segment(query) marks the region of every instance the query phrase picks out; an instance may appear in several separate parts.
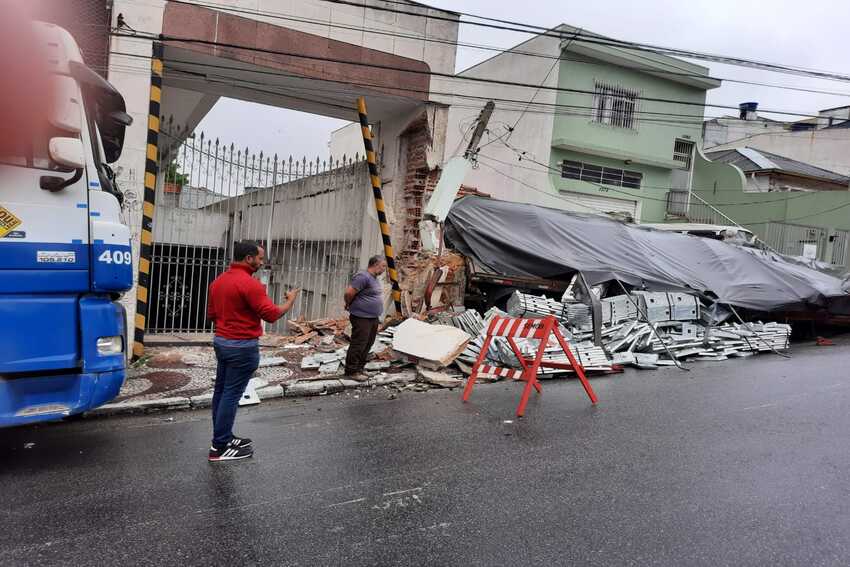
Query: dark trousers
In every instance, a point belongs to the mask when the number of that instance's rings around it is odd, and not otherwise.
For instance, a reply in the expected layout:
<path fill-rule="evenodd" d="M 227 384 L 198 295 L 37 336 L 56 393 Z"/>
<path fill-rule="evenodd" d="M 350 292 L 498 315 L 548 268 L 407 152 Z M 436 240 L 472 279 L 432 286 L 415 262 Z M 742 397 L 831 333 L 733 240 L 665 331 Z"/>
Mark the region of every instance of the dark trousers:
<path fill-rule="evenodd" d="M 212 405 L 213 435 L 212 443 L 215 448 L 223 448 L 233 437 L 233 427 L 239 402 L 251 378 L 258 367 L 260 355 L 258 347 L 229 347 L 214 345 L 217 362 L 217 368 Z"/>
<path fill-rule="evenodd" d="M 350 345 L 347 354 L 345 365 L 345 374 L 350 375 L 362 372 L 366 363 L 368 354 L 372 347 L 376 338 L 378 330 L 379 322 L 378 318 L 364 318 L 351 315 L 350 320 L 352 328 Z"/>

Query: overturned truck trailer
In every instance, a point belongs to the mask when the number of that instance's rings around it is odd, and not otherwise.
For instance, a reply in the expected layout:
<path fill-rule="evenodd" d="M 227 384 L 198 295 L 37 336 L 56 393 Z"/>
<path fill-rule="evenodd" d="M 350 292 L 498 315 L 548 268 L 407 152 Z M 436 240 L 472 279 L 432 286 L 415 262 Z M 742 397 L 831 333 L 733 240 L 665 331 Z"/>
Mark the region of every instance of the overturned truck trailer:
<path fill-rule="evenodd" d="M 589 286 L 618 282 L 630 288 L 651 291 L 685 291 L 698 294 L 704 301 L 715 304 L 720 312 L 727 307 L 753 314 L 850 324 L 850 289 L 847 281 L 785 260 L 778 254 L 710 239 L 629 225 L 603 216 L 576 213 L 536 206 L 468 196 L 455 203 L 446 221 L 445 235 L 448 244 L 487 272 L 531 279 L 567 282 L 580 273 Z"/>

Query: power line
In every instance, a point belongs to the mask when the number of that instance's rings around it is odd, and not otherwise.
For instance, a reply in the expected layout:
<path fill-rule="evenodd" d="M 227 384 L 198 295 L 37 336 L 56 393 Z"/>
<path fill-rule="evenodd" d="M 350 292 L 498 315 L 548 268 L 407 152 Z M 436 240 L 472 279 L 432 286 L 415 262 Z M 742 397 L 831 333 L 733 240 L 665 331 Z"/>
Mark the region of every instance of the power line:
<path fill-rule="evenodd" d="M 796 195 L 791 195 L 776 199 L 760 201 L 756 201 L 748 203 L 712 203 L 712 206 L 750 206 L 781 203 L 808 196 L 808 192 Z M 653 201 L 667 203 L 667 198 L 657 198 L 644 195 L 636 195 L 610 187 L 597 186 L 600 192 L 614 192 L 628 197 L 631 199 L 640 199 Z M 557 169 L 542 163 L 528 156 L 527 152 L 523 152 L 520 159 L 525 159 L 556 173 L 562 173 Z M 516 153 L 522 150 L 515 148 L 502 139 L 503 136 L 495 139 L 492 142 L 500 141 L 507 147 Z M 505 165 L 514 166 L 514 165 L 485 154 L 479 154 L 485 158 Z M 669 191 L 675 190 L 674 188 L 665 186 L 642 185 L 644 187 L 661 189 Z M 818 213 L 815 213 L 794 219 L 785 219 L 785 221 L 797 220 L 814 216 L 830 211 L 829 210 Z M 528 187 L 531 187 L 516 179 L 507 175 L 500 171 L 496 170 L 507 177 Z M 756 224 L 759 222 L 771 222 L 766 220 L 749 222 L 744 224 Z M 549 193 L 533 188 L 535 190 L 551 197 L 554 197 Z M 538 170 L 531 168 L 524 168 L 532 171 L 547 172 L 543 170 Z M 604 212 L 600 209 L 595 209 L 599 212 Z M 843 209 L 844 205 L 837 208 Z M 561 199 L 569 202 L 569 199 Z M 741 190 L 735 189 L 736 193 Z M 726 191 L 726 189 L 715 188 Z"/>
<path fill-rule="evenodd" d="M 740 225 L 745 224 L 751 225 L 772 222 L 781 222 L 786 223 L 805 219 L 843 209 L 850 207 L 850 202 L 841 205 L 813 213 L 792 218 L 772 219 L 766 219 L 751 221 L 735 222 Z M 708 205 L 712 207 L 719 206 L 741 206 L 771 204 L 786 202 L 793 199 L 812 195 L 812 193 L 805 193 L 795 196 L 776 200 L 747 203 L 711 203 Z M 651 200 L 652 201 L 667 202 L 667 199 L 659 199 L 641 195 L 636 195 L 614 189 L 613 188 L 598 186 L 603 192 L 612 191 L 628 196 L 633 199 Z M 497 159 L 484 155 L 478 157 L 482 157 L 508 165 L 512 165 Z M 530 161 L 551 170 L 551 167 L 536 161 L 531 158 L 526 158 Z"/>
<path fill-rule="evenodd" d="M 602 210 L 580 203 L 576 203 L 557 195 L 543 191 L 525 183 L 487 164 L 482 164 L 498 173 L 528 188 L 546 195 L 550 198 L 554 198 L 560 200 L 576 205 L 582 206 L 587 209 L 606 214 L 608 213 Z M 756 224 L 768 222 L 786 222 L 799 220 L 845 208 L 850 206 L 850 202 L 839 207 L 835 207 L 822 211 L 789 219 L 770 219 L 755 221 L 747 221 L 743 224 Z M 646 196 L 638 196 L 611 188 L 599 186 L 599 189 L 605 191 L 613 191 L 627 196 L 633 199 L 644 199 L 662 202 L 666 202 L 666 199 L 659 199 Z M 259 92 L 280 96 L 281 93 L 274 91 L 263 91 L 259 89 L 249 89 Z M 744 206 L 748 203 L 731 203 L 727 204 L 715 203 L 719 206 L 725 205 Z M 483 157 L 508 165 L 513 165 L 485 155 Z M 539 165 L 543 165 L 549 169 L 554 169 L 529 158 L 525 158 Z M 778 202 L 779 200 L 768 201 L 748 204 L 761 204 Z M 790 197 L 784 200 L 801 197 L 806 195 L 798 195 L 800 196 Z M 348 107 L 344 107 L 337 105 L 332 105 L 334 106 L 348 110 Z M 657 187 L 663 189 L 671 189 L 673 188 Z M 204 81 L 210 80 L 204 76 Z"/>
<path fill-rule="evenodd" d="M 553 194 L 539 189 L 516 178 L 498 169 L 493 166 L 483 162 L 478 162 L 482 165 L 504 177 L 534 191 L 545 195 L 550 198 L 562 201 L 573 205 L 577 205 L 598 214 L 608 215 L 608 212 L 598 208 L 578 202 L 573 201 L 560 195 Z"/>
<path fill-rule="evenodd" d="M 583 207 L 596 213 L 609 215 L 608 211 L 570 200 L 570 199 L 544 191 L 526 183 L 486 163 L 478 162 L 505 177 L 530 189 L 552 198 Z M 788 222 L 803 219 L 848 207 L 850 203 L 807 215 L 789 219 L 768 219 L 756 221 L 747 221 L 737 224 L 758 224 L 768 222 Z M 654 201 L 666 203 L 668 200 L 642 195 L 636 195 L 610 187 L 596 186 L 600 192 L 615 192 L 628 197 L 633 200 L 637 199 Z M 762 204 L 768 204 L 786 201 L 809 195 L 803 194 L 782 199 L 749 203 L 714 203 L 709 206 L 742 206 Z M 505 165 L 514 166 L 513 164 L 494 158 L 485 154 L 479 154 L 479 157 Z M 527 160 L 557 172 L 558 170 L 545 165 L 531 158 L 526 157 Z M 668 187 L 644 185 L 644 187 L 652 187 L 661 189 L 674 190 Z M 546 173 L 546 171 L 529 168 L 524 169 Z"/>
<path fill-rule="evenodd" d="M 424 94 L 485 101 L 490 100 L 525 106 L 525 113 L 561 116 L 590 117 L 594 108 L 589 106 L 538 102 L 529 103 L 528 101 L 454 93 L 446 93 L 398 86 L 392 88 L 396 90 Z M 663 127 L 679 128 L 686 125 L 703 126 L 705 120 L 697 114 L 681 114 L 665 112 L 635 111 L 639 116 L 639 122 L 647 122 Z M 197 76 L 198 74 L 168 65 L 167 63 L 188 64 L 206 68 L 232 70 L 256 74 L 292 78 L 304 78 L 298 75 L 280 72 L 260 70 L 248 70 L 242 67 L 168 59 L 165 68 L 180 73 L 185 73 Z M 309 87 L 277 86 L 277 88 L 288 90 L 300 90 L 309 93 L 314 91 L 344 94 L 348 91 Z M 364 87 L 385 88 L 384 85 L 329 79 L 322 79 L 327 82 Z M 113 51 L 110 54 L 149 60 L 151 56 Z M 139 67 L 122 71 L 146 76 L 150 71 L 146 68 Z M 764 132 L 772 136 L 798 137 L 797 133 Z M 478 109 L 481 107 L 452 102 L 451 107 Z M 519 112 L 519 108 L 513 108 L 500 104 L 499 109 L 504 112 Z M 652 116 L 691 117 L 695 120 L 653 118 Z M 846 137 L 833 137 L 820 134 L 818 138 L 826 140 L 846 140 Z M 748 128 L 744 127 L 726 126 L 727 130 L 749 132 Z M 530 109 L 530 105 L 555 108 L 551 111 Z M 560 108 L 580 110 L 560 112 Z M 283 93 L 268 92 L 264 94 L 276 94 L 287 96 Z M 745 137 L 732 141 L 734 142 L 751 138 Z M 266 83 L 253 83 L 268 87 Z M 651 117 L 640 117 L 648 113 Z M 112 67 L 119 66 L 113 62 Z M 198 79 L 199 84 L 203 81 Z"/>
<path fill-rule="evenodd" d="M 588 43 L 648 52 L 664 55 L 673 55 L 725 64 L 761 69 L 775 72 L 842 81 L 850 81 L 850 76 L 833 72 L 754 60 L 737 57 L 719 55 L 633 42 L 612 39 L 594 35 L 576 40 L 582 43 Z M 498 22 L 505 25 L 497 25 L 480 22 L 461 21 L 455 18 L 427 15 L 395 9 L 368 5 L 347 0 L 323 0 L 326 2 L 400 14 L 410 15 L 451 22 L 461 25 L 470 25 L 536 35 L 554 37 L 565 40 L 570 32 L 562 32 L 546 27 L 460 12 L 455 13 L 479 19 Z M 521 29 L 507 26 L 521 26 L 532 29 Z"/>
<path fill-rule="evenodd" d="M 795 195 L 793 194 L 775 199 L 745 203 L 712 203 L 713 205 L 724 206 L 745 206 L 754 205 L 773 204 L 785 202 L 810 195 L 811 193 L 803 192 Z M 524 159 L 545 168 L 545 170 L 530 168 L 525 168 L 527 169 L 544 173 L 552 172 L 562 174 L 561 170 L 540 162 L 529 156 L 527 152 L 512 147 L 506 141 L 500 141 L 511 150 L 515 152 L 520 160 Z M 610 191 L 616 192 L 634 198 L 638 198 L 661 202 L 668 202 L 665 199 L 633 194 L 606 186 L 599 186 L 601 191 L 605 192 Z M 641 183 L 641 187 L 643 187 L 673 191 L 682 190 L 671 187 L 649 185 Z M 692 187 L 692 189 L 699 191 L 704 191 L 714 189 L 714 187 Z M 484 156 L 495 161 L 501 161 L 491 156 Z M 742 192 L 739 188 L 733 191 Z M 721 189 L 731 191 L 734 189 Z M 499 162 L 509 165 L 505 162 Z"/>
<path fill-rule="evenodd" d="M 577 205 L 600 214 L 611 216 L 611 212 L 568 199 L 539 189 L 516 178 L 484 162 L 479 162 L 484 166 L 500 175 L 525 187 L 534 191 L 545 195 L 549 198 L 560 200 L 568 203 L 572 205 Z M 746 221 L 742 223 L 734 222 L 739 226 L 746 224 L 760 224 L 770 222 L 786 222 L 796 220 L 800 220 L 835 210 L 850 207 L 850 203 L 825 211 L 791 219 L 771 219 L 756 221 Z M 628 195 L 634 199 L 646 199 L 648 197 Z M 479 156 L 487 158 L 489 156 Z M 500 160 L 492 160 L 498 162 Z M 504 164 L 506 162 L 499 162 Z"/>
<path fill-rule="evenodd" d="M 259 15 L 282 20 L 323 26 L 339 29 L 406 39 L 411 39 L 454 46 L 534 57 L 538 57 L 584 64 L 597 64 L 585 60 L 566 57 L 562 54 L 558 56 L 538 52 L 522 51 L 510 48 L 506 50 L 500 47 L 490 45 L 467 43 L 415 34 L 407 34 L 336 23 L 316 19 L 287 16 L 277 12 L 244 10 L 236 7 L 212 3 L 190 2 L 183 0 L 170 0 L 175 3 L 204 7 L 227 12 L 254 16 Z M 784 85 L 720 77 L 714 77 L 699 73 L 691 73 L 669 70 L 664 72 L 667 75 L 700 78 L 709 78 L 721 81 L 757 86 L 836 96 L 850 97 L 850 92 L 829 91 Z M 655 69 L 637 66 L 635 70 L 650 71 Z M 367 8 L 380 10 L 379 7 L 370 6 Z M 420 14 L 418 16 L 427 18 L 432 17 Z M 403 3 L 384 0 L 396 4 Z M 481 16 L 475 16 L 484 19 L 491 19 Z M 542 30 L 546 28 L 537 27 Z"/>
<path fill-rule="evenodd" d="M 773 218 L 750 221 L 734 221 L 738 225 L 748 225 L 761 224 L 773 222 L 784 223 L 802 220 L 850 207 L 850 202 L 838 206 L 798 217 L 773 219 Z M 555 198 L 560 197 L 538 189 L 515 178 L 510 176 L 490 165 L 483 163 L 481 164 L 528 188 L 544 194 L 550 197 Z M 649 200 L 666 202 L 666 199 L 656 199 L 646 196 L 637 196 L 620 191 L 615 191 L 628 196 L 633 199 Z M 739 206 L 743 203 L 732 203 L 728 204 L 714 203 L 709 203 L 709 207 L 720 206 Z M 478 156 L 507 165 L 513 165 L 492 158 L 485 155 Z M 600 208 L 595 210 L 605 213 Z M 581 203 L 573 203 L 578 204 L 590 208 Z M 750 203 L 753 204 L 765 204 L 763 203 Z"/>
<path fill-rule="evenodd" d="M 841 205 L 813 213 L 801 216 L 791 218 L 775 219 L 770 219 L 755 221 L 744 221 L 744 224 L 759 224 L 771 222 L 777 222 L 784 223 L 802 220 L 816 216 L 829 213 L 850 207 L 850 202 Z"/>
<path fill-rule="evenodd" d="M 560 108 L 569 108 L 593 110 L 591 106 L 571 105 L 543 102 L 533 102 L 515 99 L 510 99 L 480 96 L 457 93 L 442 93 L 433 91 L 396 86 L 395 90 L 442 96 L 486 100 L 492 99 L 503 102 L 524 105 L 528 108 L 533 105 Z M 690 118 L 695 120 L 650 120 L 642 117 L 642 121 L 650 121 L 662 124 L 681 125 L 686 124 L 703 125 L 706 120 L 721 119 L 725 117 L 701 116 L 689 113 L 684 114 L 678 113 L 647 111 L 635 110 L 635 114 L 640 115 L 667 116 Z M 249 70 L 245 68 L 177 60 L 171 62 L 190 64 L 211 68 L 244 71 L 258 74 L 296 78 L 303 78 L 299 76 L 285 73 L 259 70 Z M 359 82 L 324 79 L 324 81 L 352 85 L 383 88 L 385 86 Z M 799 137 L 793 132 L 784 133 L 773 131 L 760 133 L 734 140 L 737 141 L 764 134 L 778 136 Z M 149 60 L 150 56 L 112 51 L 112 54 L 131 57 L 142 58 Z M 750 128 L 727 125 L 726 129 L 733 131 L 749 132 Z M 576 116 L 583 115 L 590 115 L 590 113 L 576 113 L 568 112 L 555 114 Z M 845 137 L 828 137 L 821 134 L 820 139 L 828 139 L 843 140 Z M 148 74 L 147 68 L 133 69 L 140 74 Z M 517 111 L 501 105 L 502 111 Z M 784 127 L 783 131 L 789 131 L 790 127 Z M 171 68 L 176 71 L 181 71 L 176 68 Z M 453 106 L 460 106 L 454 102 Z"/>
<path fill-rule="evenodd" d="M 584 181 L 597 187 L 598 192 L 603 193 L 613 192 L 628 197 L 633 200 L 637 199 L 665 203 L 669 202 L 665 198 L 652 197 L 644 194 L 639 195 L 616 189 L 612 187 L 591 182 Z M 806 193 L 772 200 L 749 203 L 712 203 L 712 205 L 721 206 L 739 206 L 773 204 L 780 203 L 809 195 Z M 531 171 L 549 174 L 550 171 L 560 174 L 560 171 L 555 168 L 548 167 L 544 169 L 529 168 L 506 162 L 485 154 L 480 154 L 484 159 L 510 166 L 517 167 Z M 652 188 L 673 191 L 678 190 L 670 187 L 657 186 L 641 184 L 641 188 Z M 539 165 L 543 164 L 527 157 L 526 159 Z"/>
<path fill-rule="evenodd" d="M 511 135 L 527 112 L 540 90 L 539 86 L 533 94 L 529 102 L 523 110 L 523 111 L 517 119 L 513 126 L 509 128 L 508 135 L 508 140 Z M 556 60 L 549 69 L 541 83 L 541 87 L 546 83 L 560 61 Z M 578 30 L 573 36 L 562 50 L 562 52 L 566 50 L 576 37 L 581 34 L 581 30 Z"/>
<path fill-rule="evenodd" d="M 344 81 L 337 79 L 322 79 L 322 81 L 347 85 L 377 88 L 390 88 L 394 90 L 422 94 L 450 97 L 469 98 L 479 100 L 491 100 L 522 105 L 531 105 L 558 108 L 567 108 L 593 110 L 593 106 L 528 101 L 519 99 L 511 99 L 488 96 L 471 95 L 460 93 L 449 93 L 430 90 L 398 86 L 388 86 L 384 84 L 366 83 L 359 81 Z M 271 76 L 302 79 L 305 77 L 299 75 L 275 71 L 256 70 L 239 67 L 183 60 L 167 59 L 165 67 L 177 72 L 192 73 L 176 67 L 172 67 L 168 63 L 192 65 L 205 68 L 229 70 Z M 635 110 L 635 115 L 667 116 L 674 117 L 691 118 L 696 120 L 675 122 L 677 124 L 703 124 L 703 118 L 700 114 L 686 113 L 676 113 Z M 151 56 L 122 52 L 112 51 L 111 54 L 150 60 Z M 313 87 L 302 87 L 306 90 L 314 90 L 322 92 L 329 92 L 344 93 L 348 91 L 337 91 Z M 518 109 L 508 109 L 502 106 L 502 110 L 509 110 L 518 111 Z M 140 72 L 148 73 L 146 69 L 139 68 Z M 643 122 L 650 118 L 641 118 Z"/>
<path fill-rule="evenodd" d="M 563 87 L 540 85 L 490 78 L 462 76 L 434 71 L 414 70 L 401 67 L 311 55 L 248 46 L 207 40 L 160 35 L 152 35 L 146 39 L 156 40 L 164 42 L 191 43 L 249 51 L 312 60 L 401 72 L 411 74 L 439 77 L 448 79 L 501 85 L 561 92 L 594 95 L 595 91 L 584 89 L 575 89 Z M 729 110 L 739 110 L 738 106 L 722 105 L 653 97 L 643 97 L 637 96 L 636 100 L 705 108 L 721 108 Z M 803 116 L 816 118 L 820 115 L 764 109 L 763 112 L 793 116 Z M 140 34 L 131 34 L 111 32 L 110 35 L 118 37 L 130 37 L 139 38 Z M 383 88 L 395 88 L 390 85 Z"/>

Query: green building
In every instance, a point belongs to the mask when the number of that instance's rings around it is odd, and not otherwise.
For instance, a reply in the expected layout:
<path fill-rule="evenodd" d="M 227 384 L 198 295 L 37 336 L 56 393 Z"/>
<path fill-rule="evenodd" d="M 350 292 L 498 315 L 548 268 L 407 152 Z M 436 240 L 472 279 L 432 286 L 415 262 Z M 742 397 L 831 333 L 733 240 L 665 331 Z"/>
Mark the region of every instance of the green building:
<path fill-rule="evenodd" d="M 558 80 L 557 104 L 560 112 L 553 125 L 550 160 L 552 187 L 562 195 L 601 209 L 616 207 L 641 222 L 662 222 L 668 219 L 668 208 L 679 205 L 668 196 L 672 191 L 684 193 L 684 204 L 696 178 L 713 185 L 729 166 L 711 164 L 699 151 L 707 90 L 720 87 L 720 81 L 709 77 L 708 69 L 672 57 L 626 49 L 617 45 L 581 42 L 582 34 L 575 41 L 565 40 Z M 560 30 L 565 33 L 579 33 L 574 27 L 562 26 Z"/>
<path fill-rule="evenodd" d="M 666 222 L 669 208 L 686 208 L 696 181 L 713 187 L 720 182 L 741 190 L 744 181 L 740 173 L 729 165 L 712 163 L 699 151 L 707 90 L 720 87 L 720 81 L 709 76 L 706 68 L 671 57 L 627 48 L 617 41 L 564 24 L 460 73 L 458 77 L 503 79 L 526 87 L 475 83 L 438 85 L 433 88 L 453 88 L 459 95 L 451 99 L 446 148 L 463 146 L 465 128 L 478 112 L 469 102 L 469 97 L 496 98 L 496 110 L 481 152 L 481 166 L 467 183 L 502 199 L 534 203 L 587 213 L 606 213 L 641 222 Z"/>

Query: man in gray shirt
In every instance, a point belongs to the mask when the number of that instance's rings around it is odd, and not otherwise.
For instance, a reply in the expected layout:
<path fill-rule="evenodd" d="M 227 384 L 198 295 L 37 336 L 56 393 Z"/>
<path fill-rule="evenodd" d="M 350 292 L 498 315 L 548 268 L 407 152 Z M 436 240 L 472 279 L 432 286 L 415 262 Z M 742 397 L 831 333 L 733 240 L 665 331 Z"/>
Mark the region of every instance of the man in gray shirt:
<path fill-rule="evenodd" d="M 378 330 L 379 320 L 383 313 L 384 302 L 383 293 L 383 287 L 378 277 L 385 272 L 387 265 L 385 259 L 381 256 L 375 256 L 369 259 L 367 270 L 356 273 L 344 294 L 345 308 L 350 314 L 350 320 L 352 328 L 350 345 L 348 351 L 345 364 L 345 376 L 361 381 L 367 378 L 363 373 L 367 357 L 375 340 Z"/>

